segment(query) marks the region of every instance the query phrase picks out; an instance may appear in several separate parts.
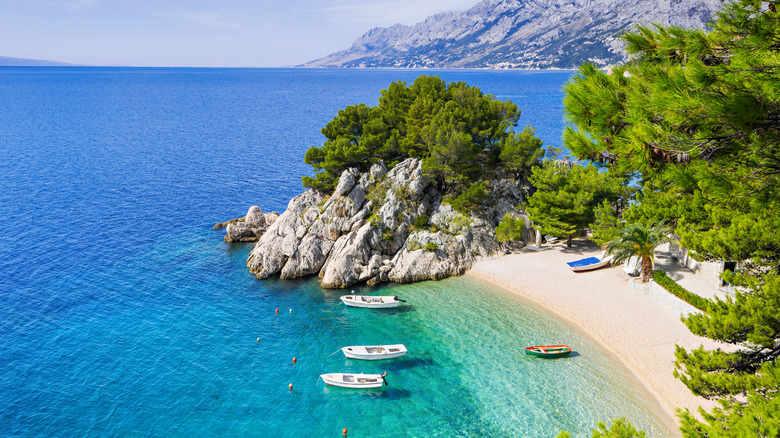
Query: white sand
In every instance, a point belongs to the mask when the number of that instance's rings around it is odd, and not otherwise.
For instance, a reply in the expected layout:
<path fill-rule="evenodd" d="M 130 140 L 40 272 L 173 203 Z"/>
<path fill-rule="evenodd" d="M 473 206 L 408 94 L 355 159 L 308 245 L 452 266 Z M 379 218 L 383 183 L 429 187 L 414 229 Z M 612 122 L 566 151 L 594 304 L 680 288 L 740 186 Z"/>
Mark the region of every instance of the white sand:
<path fill-rule="evenodd" d="M 581 241 L 576 241 L 571 250 L 560 244 L 543 246 L 541 251 L 529 250 L 495 259 L 478 262 L 468 273 L 512 291 L 546 308 L 574 324 L 616 356 L 640 381 L 657 401 L 667 418 L 663 420 L 672 427 L 679 422 L 674 412 L 679 408 L 687 408 L 695 413 L 700 405 L 709 410 L 715 406 L 714 402 L 695 396 L 678 380 L 673 376 L 675 343 L 691 350 L 703 344 L 709 350 L 718 346 L 714 341 L 693 335 L 681 321 L 678 314 L 664 307 L 648 295 L 628 290 L 628 277 L 620 267 L 607 267 L 596 271 L 575 273 L 566 266 L 566 262 L 590 256 L 598 256 L 600 251 L 594 245 Z"/>

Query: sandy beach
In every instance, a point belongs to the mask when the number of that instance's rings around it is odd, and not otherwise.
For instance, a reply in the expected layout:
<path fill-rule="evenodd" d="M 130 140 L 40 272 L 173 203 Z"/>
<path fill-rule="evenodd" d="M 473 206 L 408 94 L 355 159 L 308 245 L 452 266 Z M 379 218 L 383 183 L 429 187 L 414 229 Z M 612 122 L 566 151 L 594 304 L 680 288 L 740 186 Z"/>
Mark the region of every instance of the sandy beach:
<path fill-rule="evenodd" d="M 657 400 L 671 428 L 678 424 L 675 412 L 677 408 L 687 408 L 694 412 L 701 406 L 709 410 L 717 403 L 692 395 L 682 383 L 673 376 L 675 343 L 691 350 L 703 344 L 708 349 L 717 348 L 717 344 L 713 341 L 693 335 L 681 321 L 678 314 L 664 307 L 648 295 L 628 290 L 628 277 L 619 266 L 581 273 L 573 273 L 564 263 L 580 258 L 599 255 L 600 251 L 594 244 L 584 241 L 575 241 L 571 249 L 563 244 L 545 245 L 538 251 L 528 249 L 495 259 L 480 261 L 469 271 L 469 275 L 477 276 L 516 293 L 544 307 L 578 327 L 612 353 L 630 370 Z M 677 428 L 671 431 L 679 436 Z"/>

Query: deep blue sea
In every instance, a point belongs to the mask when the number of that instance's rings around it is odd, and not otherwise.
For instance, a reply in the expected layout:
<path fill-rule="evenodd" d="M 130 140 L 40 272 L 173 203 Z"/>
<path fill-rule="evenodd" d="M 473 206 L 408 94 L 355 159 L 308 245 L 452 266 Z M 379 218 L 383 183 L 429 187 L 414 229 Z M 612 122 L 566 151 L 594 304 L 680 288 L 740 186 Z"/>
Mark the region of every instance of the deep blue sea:
<path fill-rule="evenodd" d="M 438 74 L 448 81 L 463 81 L 518 104 L 523 113 L 519 125 L 533 124 L 546 145 L 560 145 L 563 123 L 561 88 L 572 72 L 247 69 L 38 68 L 0 68 L 0 437 L 141 436 L 242 436 L 337 437 L 347 427 L 350 437 L 440 436 L 551 437 L 563 428 L 582 438 L 601 420 L 624 416 L 654 437 L 669 435 L 653 414 L 652 401 L 631 376 L 591 339 L 514 295 L 469 277 L 375 289 L 356 288 L 359 293 L 396 293 L 409 302 L 400 309 L 374 312 L 339 305 L 340 290 L 322 290 L 315 279 L 258 281 L 244 266 L 251 245 L 224 243 L 212 224 L 243 215 L 252 204 L 266 211 L 283 211 L 289 199 L 301 191 L 300 176 L 312 174 L 302 158 L 307 148 L 324 140 L 319 130 L 343 107 L 362 102 L 375 106 L 380 91 L 396 80 L 411 82 L 420 74 Z M 374 392 L 326 387 L 317 377 L 325 372 L 388 372 L 388 387 Z M 334 352 L 344 345 L 404 343 L 410 351 L 404 358 L 376 363 L 353 362 Z M 526 345 L 566 342 L 578 352 L 565 360 L 539 360 L 522 354 Z"/>

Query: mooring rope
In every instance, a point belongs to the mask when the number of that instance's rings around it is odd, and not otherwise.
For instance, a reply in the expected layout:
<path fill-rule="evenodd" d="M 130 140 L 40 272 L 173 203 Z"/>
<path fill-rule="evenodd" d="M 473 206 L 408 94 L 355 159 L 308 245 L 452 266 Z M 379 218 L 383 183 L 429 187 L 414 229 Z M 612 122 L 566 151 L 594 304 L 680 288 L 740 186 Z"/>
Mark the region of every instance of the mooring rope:
<path fill-rule="evenodd" d="M 330 357 L 339 352 L 343 350 L 339 349 L 329 355 L 325 357 L 322 358 L 324 359 Z"/>

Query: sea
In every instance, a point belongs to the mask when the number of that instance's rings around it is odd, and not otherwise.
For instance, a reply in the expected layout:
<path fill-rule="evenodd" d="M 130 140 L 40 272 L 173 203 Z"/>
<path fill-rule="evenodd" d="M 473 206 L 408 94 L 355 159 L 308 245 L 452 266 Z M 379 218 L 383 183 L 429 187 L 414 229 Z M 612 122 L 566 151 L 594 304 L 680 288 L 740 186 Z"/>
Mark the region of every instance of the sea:
<path fill-rule="evenodd" d="M 436 282 L 351 288 L 360 294 L 395 294 L 407 301 L 397 309 L 371 310 L 341 306 L 339 296 L 350 291 L 321 289 L 316 278 L 258 280 L 247 271 L 246 260 L 252 245 L 223 243 L 224 230 L 212 230 L 215 223 L 244 215 L 251 205 L 279 213 L 302 188 L 300 177 L 313 172 L 302 160 L 306 150 L 325 141 L 319 130 L 345 106 L 361 103 L 377 105 L 379 93 L 394 81 L 412 82 L 420 75 L 439 75 L 448 82 L 462 81 L 519 106 L 522 113 L 518 129 L 531 124 L 546 146 L 561 146 L 563 86 L 575 72 L 556 71 L 254 69 L 46 67 L 0 67 L 0 437 L 340 437 L 346 428 L 349 437 L 553 437 L 564 429 L 576 437 L 587 437 L 598 422 L 624 417 L 652 437 L 670 436 L 655 402 L 629 371 L 593 340 L 565 322 L 513 294 L 468 275 Z M 373 362 L 347 360 L 339 349 L 347 345 L 405 343 L 410 353 L 396 360 Z M 332 372 L 386 373 L 388 385 L 378 390 L 353 390 L 326 386 L 318 376 Z M 546 360 L 524 355 L 526 345 L 569 343 L 576 351 L 568 358 Z"/>

